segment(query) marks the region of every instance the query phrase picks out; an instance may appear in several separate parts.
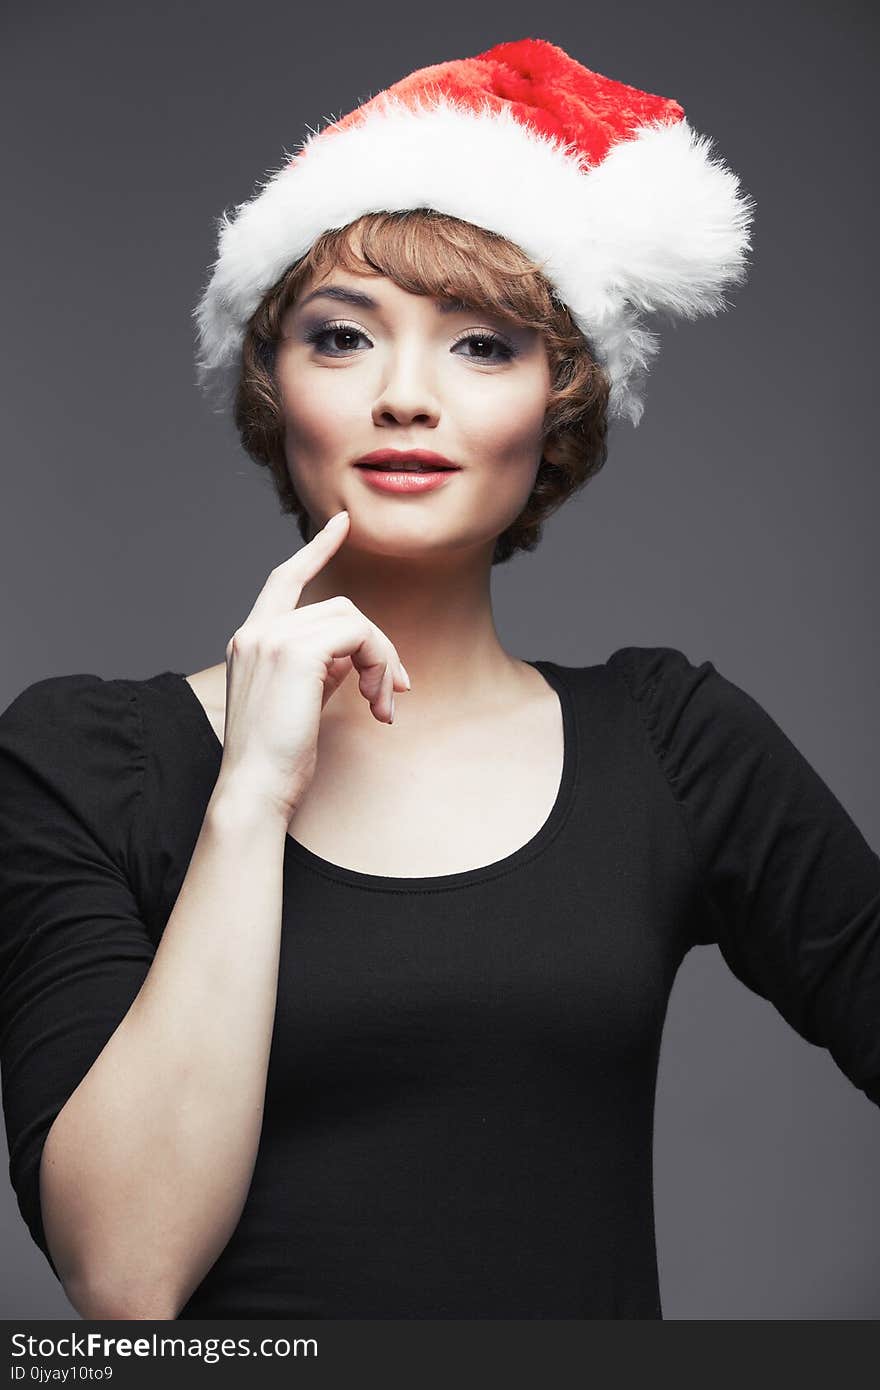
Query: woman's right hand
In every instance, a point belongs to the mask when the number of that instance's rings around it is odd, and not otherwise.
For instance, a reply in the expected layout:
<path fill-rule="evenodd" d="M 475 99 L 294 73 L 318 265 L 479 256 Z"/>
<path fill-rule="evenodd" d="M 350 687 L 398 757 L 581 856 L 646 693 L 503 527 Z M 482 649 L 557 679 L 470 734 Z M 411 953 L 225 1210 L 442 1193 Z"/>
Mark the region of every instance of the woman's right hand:
<path fill-rule="evenodd" d="M 349 533 L 349 514 L 337 513 L 306 545 L 272 571 L 244 623 L 235 631 L 226 648 L 226 707 L 223 757 L 218 781 L 258 800 L 287 824 L 311 783 L 317 761 L 317 745 L 322 709 L 354 666 L 359 672 L 359 688 L 377 721 L 391 723 L 392 692 L 409 690 L 409 682 L 393 642 L 344 595 L 297 608 L 303 588 L 335 554 Z"/>

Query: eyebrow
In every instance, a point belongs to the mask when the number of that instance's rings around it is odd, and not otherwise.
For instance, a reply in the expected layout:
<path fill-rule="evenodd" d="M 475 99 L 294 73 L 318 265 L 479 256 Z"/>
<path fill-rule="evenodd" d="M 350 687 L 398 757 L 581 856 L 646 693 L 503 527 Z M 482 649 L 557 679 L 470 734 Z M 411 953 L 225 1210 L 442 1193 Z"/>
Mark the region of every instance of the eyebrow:
<path fill-rule="evenodd" d="M 367 310 L 378 310 L 382 307 L 373 297 L 363 292 L 340 286 L 329 286 L 317 289 L 305 297 L 296 307 L 301 309 L 314 300 L 321 297 L 344 303 Z M 439 313 L 444 314 L 467 311 L 471 306 L 458 297 L 434 298 L 435 307 Z"/>

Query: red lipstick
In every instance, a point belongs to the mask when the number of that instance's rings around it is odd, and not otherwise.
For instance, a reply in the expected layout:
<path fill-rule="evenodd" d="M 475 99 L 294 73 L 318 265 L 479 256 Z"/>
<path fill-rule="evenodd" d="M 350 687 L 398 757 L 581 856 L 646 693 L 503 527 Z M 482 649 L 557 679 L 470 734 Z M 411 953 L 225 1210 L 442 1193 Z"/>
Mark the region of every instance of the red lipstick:
<path fill-rule="evenodd" d="M 398 450 L 384 448 L 363 456 L 355 464 L 368 484 L 386 492 L 402 494 L 420 493 L 433 490 L 445 484 L 460 467 L 442 455 L 424 449 Z"/>
<path fill-rule="evenodd" d="M 423 449 L 408 449 L 400 450 L 389 448 L 382 448 L 365 455 L 355 461 L 355 466 L 386 464 L 393 468 L 416 468 L 420 465 L 444 469 L 457 469 L 461 467 L 439 453 Z"/>

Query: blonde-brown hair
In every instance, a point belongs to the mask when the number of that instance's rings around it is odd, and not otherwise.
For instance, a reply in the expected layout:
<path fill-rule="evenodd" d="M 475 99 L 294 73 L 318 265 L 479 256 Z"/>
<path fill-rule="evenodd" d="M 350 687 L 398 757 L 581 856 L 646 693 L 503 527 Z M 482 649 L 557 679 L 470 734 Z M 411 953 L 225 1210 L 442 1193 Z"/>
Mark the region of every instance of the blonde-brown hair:
<path fill-rule="evenodd" d="M 254 461 L 270 469 L 283 513 L 295 515 L 302 540 L 310 540 L 310 519 L 291 482 L 286 456 L 280 394 L 273 371 L 283 315 L 312 275 L 321 278 L 336 266 L 353 272 L 381 274 L 411 293 L 461 300 L 474 310 L 504 315 L 521 326 L 538 329 L 545 337 L 552 386 L 544 423 L 544 440 L 553 439 L 559 457 L 553 463 L 542 457 L 532 492 L 518 518 L 497 538 L 492 564 L 504 563 L 518 550 L 532 551 L 540 540 L 543 521 L 600 470 L 607 458 L 609 377 L 545 276 L 520 248 L 499 235 L 434 210 L 424 208 L 399 212 L 368 212 L 342 228 L 325 231 L 266 294 L 246 326 L 233 415 L 243 448 Z"/>

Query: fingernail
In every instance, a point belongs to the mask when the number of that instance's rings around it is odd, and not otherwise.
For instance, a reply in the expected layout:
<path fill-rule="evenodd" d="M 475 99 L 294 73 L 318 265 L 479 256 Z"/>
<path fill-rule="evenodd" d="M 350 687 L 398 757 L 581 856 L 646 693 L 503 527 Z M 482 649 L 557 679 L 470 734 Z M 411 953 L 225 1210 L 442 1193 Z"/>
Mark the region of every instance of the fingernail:
<path fill-rule="evenodd" d="M 344 509 L 331 517 L 326 524 L 327 528 L 348 515 L 347 509 Z"/>
<path fill-rule="evenodd" d="M 391 697 L 390 708 L 390 718 L 389 723 L 393 723 L 394 717 L 395 705 L 394 696 L 393 693 Z"/>
<path fill-rule="evenodd" d="M 409 677 L 406 669 L 404 665 L 400 662 L 400 669 L 408 690 L 412 689 L 411 688 L 411 681 Z"/>

